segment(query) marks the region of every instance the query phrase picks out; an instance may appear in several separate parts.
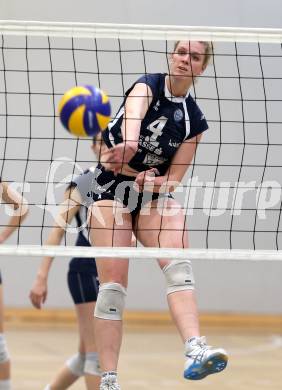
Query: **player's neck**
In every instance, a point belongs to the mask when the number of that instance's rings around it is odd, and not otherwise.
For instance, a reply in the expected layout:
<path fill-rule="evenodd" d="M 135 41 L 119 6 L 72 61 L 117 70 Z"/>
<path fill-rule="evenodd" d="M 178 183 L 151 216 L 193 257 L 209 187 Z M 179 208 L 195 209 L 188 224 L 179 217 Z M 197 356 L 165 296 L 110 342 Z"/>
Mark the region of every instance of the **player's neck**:
<path fill-rule="evenodd" d="M 188 91 L 190 88 L 192 84 L 192 80 L 191 80 L 187 78 L 186 80 L 180 79 L 177 77 L 169 76 L 167 75 L 165 80 L 168 91 L 170 92 L 172 96 L 178 97 L 182 97 L 186 96 Z"/>

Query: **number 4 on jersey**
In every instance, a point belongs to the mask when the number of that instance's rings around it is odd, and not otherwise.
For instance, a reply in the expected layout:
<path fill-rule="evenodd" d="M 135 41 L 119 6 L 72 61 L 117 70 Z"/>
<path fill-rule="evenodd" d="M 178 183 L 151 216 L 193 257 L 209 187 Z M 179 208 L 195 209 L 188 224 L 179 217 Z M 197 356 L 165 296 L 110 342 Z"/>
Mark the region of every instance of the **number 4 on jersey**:
<path fill-rule="evenodd" d="M 162 135 L 163 129 L 168 119 L 168 118 L 167 118 L 163 116 L 161 117 L 149 124 L 150 125 L 146 128 L 152 132 L 152 135 L 150 136 L 145 137 L 145 141 L 150 142 L 153 146 L 158 147 L 159 143 L 157 140 L 158 137 Z"/>

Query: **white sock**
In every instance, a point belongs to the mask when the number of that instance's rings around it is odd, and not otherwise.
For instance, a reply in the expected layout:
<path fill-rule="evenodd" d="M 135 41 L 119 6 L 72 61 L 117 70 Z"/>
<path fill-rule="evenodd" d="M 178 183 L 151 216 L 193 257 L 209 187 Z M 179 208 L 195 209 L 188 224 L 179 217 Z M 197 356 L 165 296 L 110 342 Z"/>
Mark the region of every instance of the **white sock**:
<path fill-rule="evenodd" d="M 117 372 L 115 371 L 104 371 L 102 374 L 102 379 L 107 377 L 108 376 L 113 376 L 117 377 Z"/>
<path fill-rule="evenodd" d="M 51 388 L 49 384 L 43 389 L 46 390 L 51 390 Z"/>
<path fill-rule="evenodd" d="M 11 390 L 11 380 L 9 379 L 5 380 L 0 380 L 0 390 Z"/>

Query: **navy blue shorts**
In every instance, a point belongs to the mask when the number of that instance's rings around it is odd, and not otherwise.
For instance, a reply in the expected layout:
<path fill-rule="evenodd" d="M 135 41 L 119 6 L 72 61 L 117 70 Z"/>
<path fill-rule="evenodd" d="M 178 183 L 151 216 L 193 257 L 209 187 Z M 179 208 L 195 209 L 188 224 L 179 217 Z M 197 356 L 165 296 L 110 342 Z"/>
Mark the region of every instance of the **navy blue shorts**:
<path fill-rule="evenodd" d="M 158 193 L 146 191 L 139 192 L 134 189 L 134 183 L 135 177 L 131 176 L 127 176 L 120 174 L 114 175 L 113 171 L 106 171 L 104 167 L 99 163 L 96 168 L 97 176 L 97 182 L 102 190 L 100 192 L 98 186 L 95 190 L 90 192 L 94 202 L 101 200 L 119 200 L 124 206 L 128 208 L 132 217 L 133 224 L 141 209 L 147 205 L 150 202 L 159 198 L 165 198 L 163 197 L 173 198 L 170 193 Z M 104 186 L 106 186 L 107 190 L 103 190 Z M 111 182 L 110 186 L 107 184 Z"/>
<path fill-rule="evenodd" d="M 68 285 L 72 298 L 75 304 L 78 304 L 92 302 L 97 300 L 98 291 L 99 287 L 99 283 L 97 275 L 95 272 L 83 272 L 71 271 L 69 270 L 67 277 Z M 84 258 L 80 260 L 85 260 Z M 91 260 L 94 261 L 96 260 Z"/>
<path fill-rule="evenodd" d="M 97 300 L 99 285 L 98 277 L 95 259 L 91 258 L 73 258 L 69 264 L 69 269 L 67 277 L 68 286 L 73 300 L 75 304 L 78 304 L 92 302 Z M 76 246 L 91 246 L 89 242 L 80 234 L 77 239 Z"/>

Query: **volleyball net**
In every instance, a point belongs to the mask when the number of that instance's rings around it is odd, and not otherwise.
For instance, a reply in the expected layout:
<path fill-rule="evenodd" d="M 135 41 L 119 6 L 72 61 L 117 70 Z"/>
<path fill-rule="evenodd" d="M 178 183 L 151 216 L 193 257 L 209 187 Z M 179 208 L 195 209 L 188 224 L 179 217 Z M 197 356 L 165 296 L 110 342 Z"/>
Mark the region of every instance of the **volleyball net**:
<path fill-rule="evenodd" d="M 75 256 L 110 256 L 113 248 L 73 248 L 77 228 L 73 225 L 66 229 L 63 246 L 49 248 L 43 245 L 52 227 L 67 185 L 74 176 L 97 164 L 97 159 L 91 149 L 91 139 L 73 137 L 62 127 L 57 112 L 58 101 L 66 91 L 76 85 L 94 85 L 103 89 L 109 95 L 113 115 L 117 112 L 126 91 L 142 74 L 168 72 L 168 59 L 176 40 L 203 40 L 212 42 L 212 60 L 206 71 L 193 85 L 191 93 L 205 115 L 209 126 L 198 148 L 190 168 L 174 195 L 183 205 L 187 219 L 191 249 L 173 250 L 173 258 L 245 258 L 258 260 L 266 257 L 282 260 L 282 179 L 281 175 L 282 163 L 282 29 L 250 29 L 96 24 L 0 21 L 0 177 L 23 195 L 29 207 L 29 215 L 6 245 L 0 245 L 0 254 Z M 116 248 L 116 257 L 171 257 L 170 249 L 152 248 Z M 5 226 L 11 211 L 2 199 L 1 210 L 1 229 Z"/>

